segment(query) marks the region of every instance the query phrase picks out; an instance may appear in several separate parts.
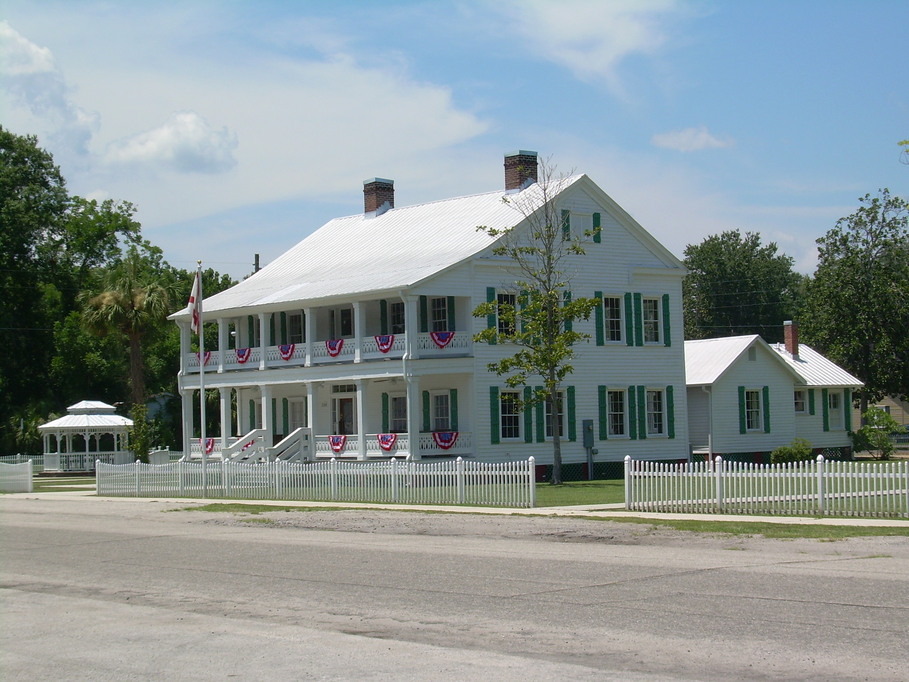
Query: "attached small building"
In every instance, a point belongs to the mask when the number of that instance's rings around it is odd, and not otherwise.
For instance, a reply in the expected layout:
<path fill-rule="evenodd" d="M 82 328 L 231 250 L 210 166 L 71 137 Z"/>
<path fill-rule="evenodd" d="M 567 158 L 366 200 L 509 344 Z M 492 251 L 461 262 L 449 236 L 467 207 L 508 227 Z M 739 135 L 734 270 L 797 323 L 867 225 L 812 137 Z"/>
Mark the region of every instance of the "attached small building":
<path fill-rule="evenodd" d="M 688 419 L 692 450 L 695 455 L 724 457 L 747 461 L 769 461 L 769 452 L 798 438 L 806 439 L 818 453 L 841 458 L 851 456 L 852 392 L 863 385 L 861 381 L 806 345 L 799 345 L 797 327 L 788 321 L 785 325 L 785 343 L 770 345 L 756 335 L 729 337 L 685 342 Z"/>

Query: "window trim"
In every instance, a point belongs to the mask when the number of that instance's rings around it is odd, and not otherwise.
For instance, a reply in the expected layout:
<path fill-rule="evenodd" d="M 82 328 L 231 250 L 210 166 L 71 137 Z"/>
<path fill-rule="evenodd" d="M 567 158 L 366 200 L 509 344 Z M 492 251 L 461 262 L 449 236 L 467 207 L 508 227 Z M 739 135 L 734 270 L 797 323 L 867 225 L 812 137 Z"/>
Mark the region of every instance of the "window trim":
<path fill-rule="evenodd" d="M 506 290 L 502 290 L 496 289 L 496 330 L 499 335 L 508 336 L 514 336 L 517 331 L 517 323 L 518 297 L 516 293 Z M 511 323 L 510 328 L 503 328 L 503 321 L 498 309 L 503 303 L 512 307 L 515 311 L 515 320 Z M 504 297 L 510 299 L 503 302 L 501 299 Z"/>
<path fill-rule="evenodd" d="M 603 326 L 604 342 L 608 344 L 626 344 L 625 331 L 625 313 L 623 296 L 608 294 L 602 296 L 603 320 Z M 607 299 L 614 301 L 618 312 L 618 318 L 611 318 L 609 315 L 609 310 L 606 304 Z M 612 338 L 610 326 L 611 320 L 617 320 L 618 324 L 618 338 Z"/>
<path fill-rule="evenodd" d="M 665 388 L 649 387 L 645 387 L 644 404 L 645 422 L 644 426 L 645 430 L 646 438 L 668 438 L 668 411 L 667 397 Z M 656 393 L 659 397 L 659 411 L 655 411 L 651 410 L 651 395 Z M 659 417 L 659 431 L 652 430 L 651 425 L 651 416 Z"/>
<path fill-rule="evenodd" d="M 451 322 L 448 318 L 448 298 L 444 296 L 429 296 L 429 317 L 428 324 L 430 332 L 443 332 L 451 330 Z M 443 314 L 437 316 L 440 311 Z"/>
<path fill-rule="evenodd" d="M 793 408 L 796 415 L 807 415 L 809 411 L 807 389 L 794 389 L 793 394 Z M 798 397 L 800 393 L 802 397 Z M 799 406 L 801 403 L 801 409 Z"/>
<path fill-rule="evenodd" d="M 763 388 L 750 388 L 746 387 L 744 393 L 745 428 L 747 433 L 751 433 L 764 432 L 763 407 Z M 754 396 L 756 399 L 756 410 L 753 406 L 749 408 L 749 396 Z M 755 416 L 755 425 L 751 425 L 750 414 Z"/>
<path fill-rule="evenodd" d="M 520 392 L 513 390 L 503 390 L 499 392 L 499 435 L 500 441 L 506 442 L 523 441 L 523 413 L 518 407 L 520 400 Z M 516 435 L 506 435 L 505 431 L 506 427 L 505 421 L 506 417 L 514 420 L 513 430 L 516 431 Z M 510 413 L 506 413 L 505 406 L 510 403 L 514 406 L 514 411 Z M 514 402 L 507 400 L 510 396 Z"/>
<path fill-rule="evenodd" d="M 641 307 L 642 311 L 641 316 L 642 337 L 644 345 L 659 345 L 663 344 L 662 314 L 662 299 L 657 296 L 642 296 L 641 303 Z M 649 320 L 647 315 L 648 309 L 648 304 L 653 304 L 653 309 L 655 312 L 655 316 Z M 651 332 L 655 332 L 655 338 L 648 339 L 648 333 L 649 327 L 652 327 Z"/>
<path fill-rule="evenodd" d="M 404 334 L 406 331 L 406 308 L 403 301 L 390 301 L 388 305 L 388 315 L 389 333 L 393 334 Z"/>
<path fill-rule="evenodd" d="M 407 398 L 406 393 L 401 392 L 399 393 L 388 393 L 388 425 L 390 433 L 408 433 Z M 403 402 L 404 409 L 403 412 L 403 417 L 395 417 L 395 404 L 399 401 Z M 403 419 L 403 428 L 396 428 L 395 422 Z"/>
<path fill-rule="evenodd" d="M 430 402 L 430 432 L 440 432 L 451 431 L 452 419 L 452 403 L 450 390 L 429 390 Z M 439 404 L 437 398 L 444 397 L 446 408 L 446 414 L 442 418 L 437 412 L 437 408 Z M 437 422 L 441 419 L 447 424 L 443 427 L 439 427 Z"/>
<path fill-rule="evenodd" d="M 557 397 L 558 405 L 559 427 L 559 437 L 562 441 L 567 437 L 566 433 L 567 405 L 567 396 L 565 390 L 560 390 Z M 544 424 L 544 438 L 551 441 L 553 437 L 551 425 L 551 416 L 552 404 L 551 397 L 547 396 L 544 402 L 543 414 Z"/>
<path fill-rule="evenodd" d="M 606 399 L 607 437 L 610 439 L 630 439 L 629 421 L 629 417 L 627 389 L 623 388 L 606 388 Z M 621 412 L 617 412 L 613 411 L 613 402 L 612 397 L 615 393 L 621 398 L 622 406 Z M 613 417 L 621 415 L 621 423 L 622 431 L 619 433 L 613 431 Z"/>

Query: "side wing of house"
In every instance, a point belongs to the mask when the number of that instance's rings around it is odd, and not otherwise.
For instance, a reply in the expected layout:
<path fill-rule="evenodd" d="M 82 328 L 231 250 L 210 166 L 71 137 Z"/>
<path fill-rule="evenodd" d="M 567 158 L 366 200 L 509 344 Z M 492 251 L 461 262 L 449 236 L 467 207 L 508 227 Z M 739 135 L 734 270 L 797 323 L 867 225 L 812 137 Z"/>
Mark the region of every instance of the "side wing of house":
<path fill-rule="evenodd" d="M 851 447 L 851 439 L 848 434 L 853 428 L 852 391 L 849 387 L 796 387 L 794 394 L 794 411 L 796 436 L 810 442 L 815 449 L 840 448 Z"/>

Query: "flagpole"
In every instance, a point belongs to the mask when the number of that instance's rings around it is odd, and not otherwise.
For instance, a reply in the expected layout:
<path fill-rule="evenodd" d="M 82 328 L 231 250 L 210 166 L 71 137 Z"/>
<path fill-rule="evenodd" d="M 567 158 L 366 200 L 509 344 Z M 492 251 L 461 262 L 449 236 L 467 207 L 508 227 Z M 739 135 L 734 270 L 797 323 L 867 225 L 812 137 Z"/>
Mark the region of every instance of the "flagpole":
<path fill-rule="evenodd" d="M 196 303 L 199 312 L 198 335 L 199 340 L 200 392 L 200 434 L 203 496 L 207 498 L 207 454 L 206 431 L 205 388 L 204 378 L 205 374 L 205 356 L 203 315 L 202 302 L 203 298 L 202 285 L 202 260 L 197 261 L 198 299 Z"/>

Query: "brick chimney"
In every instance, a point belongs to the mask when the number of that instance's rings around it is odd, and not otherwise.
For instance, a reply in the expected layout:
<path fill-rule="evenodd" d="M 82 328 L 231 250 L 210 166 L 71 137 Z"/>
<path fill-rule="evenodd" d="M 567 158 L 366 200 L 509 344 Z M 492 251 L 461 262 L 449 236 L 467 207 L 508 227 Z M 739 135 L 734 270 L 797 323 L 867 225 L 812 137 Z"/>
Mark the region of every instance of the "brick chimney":
<path fill-rule="evenodd" d="M 394 208 L 394 180 L 379 178 L 372 178 L 363 182 L 364 202 L 364 212 L 380 215 L 390 208 Z"/>
<path fill-rule="evenodd" d="M 784 340 L 786 349 L 794 359 L 799 360 L 799 347 L 798 326 L 792 321 L 784 321 Z"/>
<path fill-rule="evenodd" d="M 533 151 L 519 150 L 505 155 L 504 163 L 505 173 L 505 190 L 519 190 L 537 181 L 537 152 Z"/>

